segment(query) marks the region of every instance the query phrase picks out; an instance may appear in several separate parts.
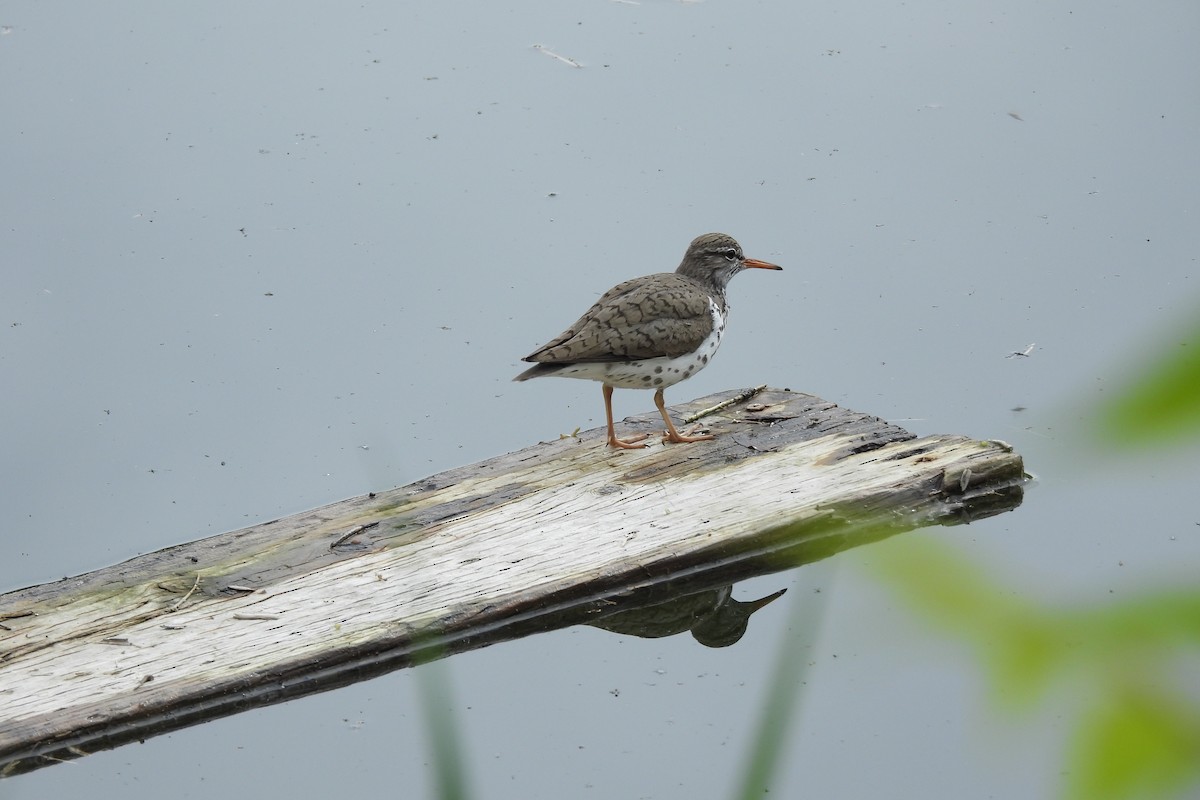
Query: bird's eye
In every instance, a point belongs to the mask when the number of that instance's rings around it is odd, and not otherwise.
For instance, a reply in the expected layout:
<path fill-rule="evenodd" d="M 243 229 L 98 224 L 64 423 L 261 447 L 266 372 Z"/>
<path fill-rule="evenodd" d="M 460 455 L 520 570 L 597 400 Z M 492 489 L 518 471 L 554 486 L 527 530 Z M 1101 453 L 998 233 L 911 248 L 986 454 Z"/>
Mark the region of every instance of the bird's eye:
<path fill-rule="evenodd" d="M 731 261 L 735 261 L 739 260 L 739 255 L 736 249 L 732 248 L 723 250 L 723 254 L 727 259 Z"/>

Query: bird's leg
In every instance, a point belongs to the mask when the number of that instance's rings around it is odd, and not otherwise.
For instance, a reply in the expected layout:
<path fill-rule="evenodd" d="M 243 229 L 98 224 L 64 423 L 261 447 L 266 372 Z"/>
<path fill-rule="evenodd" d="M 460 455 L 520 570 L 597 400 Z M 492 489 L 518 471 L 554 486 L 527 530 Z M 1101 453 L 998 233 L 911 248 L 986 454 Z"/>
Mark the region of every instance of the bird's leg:
<path fill-rule="evenodd" d="M 646 447 L 648 443 L 639 443 L 647 438 L 647 434 L 640 434 L 625 440 L 618 439 L 615 434 L 611 399 L 613 391 L 613 387 L 607 384 L 603 384 L 603 394 L 605 402 L 608 436 L 608 446 L 615 448 L 628 449 L 638 449 Z"/>
<path fill-rule="evenodd" d="M 674 426 L 666 410 L 665 406 L 663 388 L 655 392 L 655 403 L 667 427 L 663 437 L 663 442 L 681 443 L 711 440 L 715 438 L 712 434 L 690 435 L 681 435 Z"/>

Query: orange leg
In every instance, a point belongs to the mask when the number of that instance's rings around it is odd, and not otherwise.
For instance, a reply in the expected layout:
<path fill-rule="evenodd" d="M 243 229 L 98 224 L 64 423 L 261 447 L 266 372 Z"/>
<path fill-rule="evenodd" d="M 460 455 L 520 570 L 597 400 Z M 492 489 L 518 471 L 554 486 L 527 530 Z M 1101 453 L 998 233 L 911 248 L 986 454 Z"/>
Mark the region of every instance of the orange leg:
<path fill-rule="evenodd" d="M 663 437 L 663 442 L 682 443 L 710 440 L 716 438 L 710 434 L 704 434 L 692 436 L 688 435 L 681 435 L 674 426 L 665 408 L 664 395 L 663 390 L 659 389 L 655 394 L 655 402 L 667 427 L 667 430 Z"/>
<path fill-rule="evenodd" d="M 613 387 L 607 384 L 603 384 L 603 394 L 605 402 L 608 436 L 608 446 L 615 448 L 628 449 L 638 449 L 646 447 L 648 443 L 639 443 L 647 438 L 647 434 L 641 434 L 626 440 L 618 439 L 615 434 L 611 399 L 613 391 Z"/>

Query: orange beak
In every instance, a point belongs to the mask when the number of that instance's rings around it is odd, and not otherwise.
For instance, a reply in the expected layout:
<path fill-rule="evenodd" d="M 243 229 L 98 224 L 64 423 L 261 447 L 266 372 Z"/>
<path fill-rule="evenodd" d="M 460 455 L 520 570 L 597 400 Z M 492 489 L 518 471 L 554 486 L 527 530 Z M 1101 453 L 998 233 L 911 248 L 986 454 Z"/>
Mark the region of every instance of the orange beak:
<path fill-rule="evenodd" d="M 757 268 L 775 270 L 782 270 L 782 267 L 771 263 L 755 259 L 747 258 L 742 262 L 745 268 Z"/>

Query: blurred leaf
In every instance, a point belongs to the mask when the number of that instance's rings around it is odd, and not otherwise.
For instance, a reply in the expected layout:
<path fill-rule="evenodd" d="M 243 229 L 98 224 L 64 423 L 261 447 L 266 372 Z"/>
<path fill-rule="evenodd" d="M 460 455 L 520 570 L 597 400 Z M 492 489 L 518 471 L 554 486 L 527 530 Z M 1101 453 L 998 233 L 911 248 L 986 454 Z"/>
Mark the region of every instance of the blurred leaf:
<path fill-rule="evenodd" d="M 1082 644 L 1092 651 L 1092 656 L 1119 652 L 1129 656 L 1146 651 L 1160 654 L 1164 649 L 1191 646 L 1200 648 L 1200 589 L 1169 589 L 1107 605 L 1094 607 L 1068 613 L 1063 622 L 1074 630 Z"/>
<path fill-rule="evenodd" d="M 1169 697 L 1138 691 L 1121 691 L 1097 700 L 1085 713 L 1074 742 L 1067 796 L 1073 800 L 1129 800 L 1133 798 L 1159 798 L 1177 796 L 1197 779 L 1197 766 L 1200 762 L 1200 709 L 1190 708 L 1177 697 Z"/>
<path fill-rule="evenodd" d="M 1056 630 L 1052 620 L 1012 593 L 1004 591 L 976 565 L 955 551 L 927 537 L 910 536 L 902 540 L 874 546 L 872 553 L 882 556 L 873 562 L 872 568 L 926 620 L 960 637 L 974 647 L 982 664 L 988 670 L 995 693 L 1014 703 L 1029 703 L 1038 699 L 1047 684 L 1056 663 L 1069 655 L 1070 639 Z"/>
<path fill-rule="evenodd" d="M 1103 409 L 1100 428 L 1105 438 L 1119 445 L 1161 444 L 1200 433 L 1200 323 L 1194 323 L 1192 330 L 1182 338 L 1171 352 L 1151 366 L 1146 374 L 1135 384 L 1126 388 Z"/>
<path fill-rule="evenodd" d="M 872 554 L 883 555 L 872 567 L 921 616 L 972 646 L 996 693 L 1011 705 L 1036 701 L 1057 677 L 1063 687 L 1082 688 L 1066 794 L 1073 800 L 1122 800 L 1173 797 L 1200 780 L 1200 709 L 1177 685 L 1172 667 L 1184 653 L 1200 653 L 1200 590 L 1194 588 L 1166 590 L 1120 602 L 1068 610 L 1039 607 L 1019 599 L 954 550 L 927 537 L 912 537 L 875 546 Z"/>

